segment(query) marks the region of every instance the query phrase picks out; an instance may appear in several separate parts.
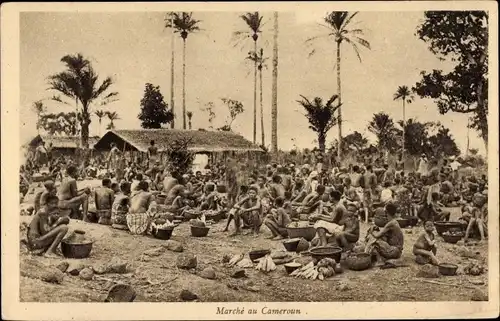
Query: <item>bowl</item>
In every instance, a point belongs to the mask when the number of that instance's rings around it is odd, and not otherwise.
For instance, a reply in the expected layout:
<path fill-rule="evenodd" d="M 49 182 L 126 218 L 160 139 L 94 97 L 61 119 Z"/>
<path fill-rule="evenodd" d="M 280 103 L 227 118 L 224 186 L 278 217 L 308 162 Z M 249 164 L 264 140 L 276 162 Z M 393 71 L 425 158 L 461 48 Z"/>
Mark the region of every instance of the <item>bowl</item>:
<path fill-rule="evenodd" d="M 446 234 L 446 232 L 441 235 L 446 243 L 456 244 L 459 241 L 464 237 L 464 233 L 454 234 Z"/>
<path fill-rule="evenodd" d="M 169 240 L 172 235 L 174 228 L 174 226 L 170 226 L 172 227 L 160 228 L 153 228 L 152 231 L 152 235 L 156 238 L 164 240 Z"/>
<path fill-rule="evenodd" d="M 206 237 L 208 233 L 210 228 L 208 227 L 191 226 L 193 225 L 190 226 L 191 230 L 191 235 L 195 237 Z"/>
<path fill-rule="evenodd" d="M 284 264 L 285 269 L 287 273 L 287 274 L 291 274 L 294 271 L 303 266 L 301 264 L 297 262 L 291 262 L 289 263 Z"/>
<path fill-rule="evenodd" d="M 172 223 L 177 225 L 182 223 L 182 220 L 180 220 L 174 219 L 172 222 Z"/>
<path fill-rule="evenodd" d="M 353 253 L 346 258 L 346 264 L 349 269 L 355 271 L 362 271 L 367 269 L 371 267 L 372 263 L 371 254 L 367 253 Z"/>
<path fill-rule="evenodd" d="M 458 267 L 457 265 L 448 263 L 443 263 L 438 266 L 439 270 L 439 272 L 441 275 L 450 276 L 456 275 L 456 274 Z"/>
<path fill-rule="evenodd" d="M 402 216 L 402 218 L 408 220 L 408 226 L 414 227 L 415 226 L 418 224 L 418 217 L 416 216 Z"/>
<path fill-rule="evenodd" d="M 460 222 L 452 222 L 442 221 L 438 221 L 434 223 L 438 235 L 442 236 L 443 233 L 453 229 L 462 230 L 464 225 Z"/>
<path fill-rule="evenodd" d="M 156 195 L 156 200 L 157 204 L 165 204 L 165 203 L 167 196 L 164 194 L 160 194 Z"/>
<path fill-rule="evenodd" d="M 295 238 L 293 239 L 284 240 L 283 243 L 283 244 L 286 250 L 290 252 L 295 252 L 300 241 L 300 238 Z"/>
<path fill-rule="evenodd" d="M 255 261 L 267 255 L 268 254 L 270 254 L 270 250 L 254 250 L 249 252 L 249 256 L 251 260 L 251 261 Z"/>
<path fill-rule="evenodd" d="M 312 226 L 309 226 L 305 227 L 287 227 L 287 230 L 289 238 L 300 238 L 302 237 L 308 241 L 310 241 L 315 237 L 316 233 L 316 229 Z"/>
<path fill-rule="evenodd" d="M 106 298 L 104 302 L 132 302 L 134 301 L 136 297 L 136 293 L 134 289 L 129 285 L 123 284 L 116 284 L 109 290 Z"/>
<path fill-rule="evenodd" d="M 405 228 L 409 226 L 410 225 L 410 221 L 408 219 L 402 218 L 398 218 L 396 219 L 400 227 L 401 228 Z"/>
<path fill-rule="evenodd" d="M 224 212 L 222 211 L 218 211 L 217 213 L 213 214 L 206 215 L 206 219 L 209 220 L 213 220 L 214 222 L 218 222 L 224 219 Z"/>
<path fill-rule="evenodd" d="M 312 257 L 314 259 L 318 261 L 324 258 L 330 258 L 334 259 L 337 263 L 339 263 L 341 259 L 342 248 L 338 247 L 329 246 L 325 246 L 323 247 L 317 247 L 310 250 L 309 249 L 309 253 Z"/>
<path fill-rule="evenodd" d="M 180 215 L 176 215 L 175 217 L 174 215 L 174 220 L 183 221 L 185 219 L 184 216 Z"/>
<path fill-rule="evenodd" d="M 62 242 L 61 240 L 61 249 L 62 253 L 65 258 L 71 258 L 80 259 L 89 257 L 90 254 L 93 246 L 93 242 L 92 241 L 88 241 L 81 243 L 74 243 L 63 240 Z"/>

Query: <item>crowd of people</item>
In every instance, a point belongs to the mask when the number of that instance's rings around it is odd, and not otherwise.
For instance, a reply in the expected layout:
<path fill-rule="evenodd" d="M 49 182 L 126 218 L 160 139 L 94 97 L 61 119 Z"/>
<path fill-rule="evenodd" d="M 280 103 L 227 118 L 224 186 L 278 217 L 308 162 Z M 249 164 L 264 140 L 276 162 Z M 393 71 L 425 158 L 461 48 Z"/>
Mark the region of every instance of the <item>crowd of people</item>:
<path fill-rule="evenodd" d="M 347 251 L 353 251 L 359 241 L 364 241 L 363 250 L 373 254 L 384 260 L 401 258 L 405 236 L 397 220 L 398 217 L 417 217 L 425 230 L 413 246 L 413 254 L 421 261 L 437 264 L 433 221 L 450 221 L 449 207 L 460 207 L 462 216 L 458 219 L 467 225 L 465 242 L 472 236 L 484 240 L 487 236 L 487 179 L 484 174 L 480 177 L 459 175 L 457 163 L 455 159 L 446 159 L 432 167 L 423 154 L 417 171 L 407 171 L 401 156 L 393 166 L 384 163 L 382 156 L 375 159 L 369 156 L 347 167 L 331 166 L 328 170 L 319 156 L 313 164 L 284 164 L 272 163 L 250 170 L 246 165 L 230 166 L 225 163 L 212 164 L 203 170 L 184 173 L 168 172 L 158 157 L 158 151 L 153 140 L 143 163 L 138 159 L 127 159 L 119 149 L 113 146 L 107 157 L 94 157 L 89 163 L 79 167 L 64 158 L 48 160 L 48 178 L 43 184 L 45 190 L 37 195 L 33 209 L 34 217 L 28 230 L 28 241 L 32 248 L 44 250 L 46 255 L 53 256 L 58 244 L 64 238 L 70 218 L 106 225 L 135 234 L 145 234 L 154 220 L 171 221 L 181 218 L 187 219 L 203 214 L 208 220 L 213 213 L 223 213 L 226 219 L 224 232 L 231 236 L 237 236 L 246 230 L 258 237 L 264 225 L 271 233 L 270 239 L 288 238 L 287 227 L 295 222 L 314 227 L 317 231 L 311 246 L 336 245 Z M 94 190 L 86 187 L 79 190 L 77 184 L 82 177 L 99 178 L 102 184 Z M 360 236 L 360 222 L 368 223 L 376 217 L 385 219 L 383 226 L 372 225 L 364 237 Z"/>

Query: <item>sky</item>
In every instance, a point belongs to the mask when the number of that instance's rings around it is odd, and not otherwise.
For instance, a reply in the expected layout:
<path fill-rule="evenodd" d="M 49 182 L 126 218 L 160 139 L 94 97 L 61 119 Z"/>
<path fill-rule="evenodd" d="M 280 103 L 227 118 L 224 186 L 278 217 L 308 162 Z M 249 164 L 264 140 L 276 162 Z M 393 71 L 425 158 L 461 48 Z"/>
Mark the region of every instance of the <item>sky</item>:
<path fill-rule="evenodd" d="M 121 118 L 114 125 L 119 129 L 141 128 L 137 117 L 146 82 L 158 85 L 168 104 L 170 100 L 171 32 L 164 28 L 164 14 L 159 12 L 77 13 L 25 12 L 20 15 L 21 110 L 20 139 L 25 143 L 36 134 L 36 116 L 31 107 L 34 101 L 43 99 L 50 112 L 73 111 L 72 107 L 59 104 L 47 99 L 56 93 L 47 90 L 47 77 L 64 69 L 60 59 L 67 54 L 81 53 L 89 59 L 102 78 L 110 76 L 115 82 L 110 90 L 119 92 L 119 100 L 105 107 L 105 110 L 116 111 Z M 353 27 L 365 30 L 364 38 L 370 42 L 371 50 L 361 50 L 361 63 L 352 49 L 347 46 L 342 47 L 342 71 L 343 129 L 344 135 L 354 131 L 361 132 L 374 142 L 374 138 L 366 128 L 374 113 L 386 112 L 396 120 L 402 119 L 402 102 L 392 100 L 398 86 L 405 85 L 411 87 L 418 81 L 421 70 L 448 69 L 452 66 L 447 62 L 439 61 L 415 35 L 416 28 L 423 18 L 423 12 L 359 12 Z M 201 32 L 188 36 L 186 50 L 186 109 L 193 112 L 193 128 L 208 128 L 208 114 L 200 110 L 209 102 L 214 102 L 216 115 L 214 127 L 222 126 L 228 113 L 220 98 L 229 98 L 241 101 L 246 111 L 233 122 L 233 130 L 252 140 L 253 80 L 252 65 L 243 59 L 252 47 L 251 41 L 244 42 L 242 46 L 235 46 L 232 37 L 234 31 L 247 30 L 238 12 L 194 12 L 193 17 L 200 20 Z M 305 44 L 308 38 L 325 35 L 327 30 L 319 25 L 326 12 L 280 12 L 279 21 L 278 131 L 279 148 L 287 150 L 297 146 L 302 148 L 315 146 L 316 135 L 310 129 L 297 100 L 303 95 L 311 99 L 317 96 L 327 99 L 336 92 L 335 45 L 328 37 L 320 37 L 310 45 Z M 467 115 L 452 113 L 440 115 L 434 101 L 417 98 L 406 109 L 407 118 L 415 118 L 420 121 L 439 121 L 450 129 L 461 151 L 465 150 L 467 135 Z M 265 24 L 259 41 L 268 57 L 268 68 L 263 71 L 263 96 L 266 145 L 270 145 L 271 123 L 271 93 L 273 16 L 271 12 L 262 12 Z M 176 127 L 182 126 L 182 40 L 175 36 L 175 87 Z M 484 144 L 475 131 L 470 130 L 470 147 L 485 153 Z M 100 128 L 95 116 L 90 128 L 92 136 L 105 132 L 106 119 Z M 337 137 L 337 127 L 328 132 L 327 144 Z M 257 138 L 260 143 L 260 114 L 258 114 Z M 316 53 L 308 57 L 313 47 Z"/>

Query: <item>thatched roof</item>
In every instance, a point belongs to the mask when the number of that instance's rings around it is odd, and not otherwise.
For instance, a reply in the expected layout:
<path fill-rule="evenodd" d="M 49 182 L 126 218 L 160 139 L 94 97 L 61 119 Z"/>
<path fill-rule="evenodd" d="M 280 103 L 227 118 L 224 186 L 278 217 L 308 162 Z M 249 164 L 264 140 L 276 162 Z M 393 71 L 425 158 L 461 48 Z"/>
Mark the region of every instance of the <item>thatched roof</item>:
<path fill-rule="evenodd" d="M 94 148 L 98 150 L 109 150 L 112 142 L 116 144 L 119 149 L 137 150 L 145 153 L 150 145 L 150 141 L 154 140 L 159 151 L 164 151 L 168 145 L 178 139 L 191 139 L 191 145 L 188 150 L 197 153 L 210 152 L 222 152 L 226 151 L 245 152 L 249 151 L 258 152 L 264 152 L 261 148 L 253 144 L 241 136 L 232 132 L 218 131 L 194 130 L 162 129 L 140 129 L 138 130 L 115 130 L 109 131 L 95 144 Z"/>
<path fill-rule="evenodd" d="M 29 146 L 34 147 L 38 145 L 42 141 L 44 141 L 47 147 L 51 143 L 52 143 L 53 148 L 64 148 L 73 149 L 77 148 L 79 142 L 81 138 L 78 136 L 59 136 L 53 135 L 55 136 L 45 135 L 38 135 L 29 142 Z M 99 139 L 99 137 L 89 137 L 89 148 L 92 148 Z"/>

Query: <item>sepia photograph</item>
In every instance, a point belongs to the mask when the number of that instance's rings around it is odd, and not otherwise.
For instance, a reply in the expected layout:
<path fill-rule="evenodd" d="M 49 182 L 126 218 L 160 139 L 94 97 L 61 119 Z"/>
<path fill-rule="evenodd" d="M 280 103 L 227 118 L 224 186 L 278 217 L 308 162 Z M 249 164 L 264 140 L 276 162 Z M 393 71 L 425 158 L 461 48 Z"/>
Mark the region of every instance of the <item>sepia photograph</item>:
<path fill-rule="evenodd" d="M 261 3 L 235 4 L 155 3 L 110 3 L 10 4 L 2 7 L 2 195 L 2 227 L 9 233 L 2 236 L 2 293 L 10 293 L 9 318 L 88 319 L 123 319 L 153 313 L 156 319 L 368 318 L 388 316 L 451 317 L 499 316 L 498 221 L 498 16 L 494 1 L 414 3 Z M 182 303 L 186 304 L 142 309 L 140 303 Z M 367 315 L 362 304 L 387 312 Z M 49 303 L 67 303 L 64 315 Z M 358 304 L 347 312 L 339 312 L 348 303 Z M 86 309 L 70 303 L 92 303 Z M 44 304 L 38 313 L 31 303 Z"/>

